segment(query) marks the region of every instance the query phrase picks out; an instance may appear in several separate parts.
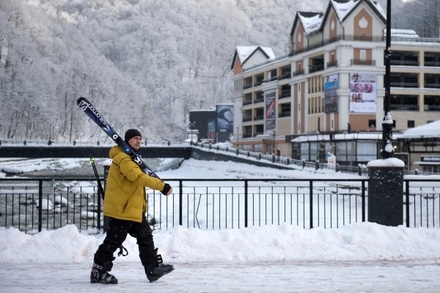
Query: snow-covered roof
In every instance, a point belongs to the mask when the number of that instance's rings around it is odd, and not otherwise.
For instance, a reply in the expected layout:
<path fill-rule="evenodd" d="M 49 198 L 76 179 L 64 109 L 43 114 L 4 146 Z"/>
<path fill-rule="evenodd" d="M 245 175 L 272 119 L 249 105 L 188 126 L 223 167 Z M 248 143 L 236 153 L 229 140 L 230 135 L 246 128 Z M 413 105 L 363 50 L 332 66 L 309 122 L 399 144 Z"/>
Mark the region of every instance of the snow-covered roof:
<path fill-rule="evenodd" d="M 340 2 L 336 0 L 331 0 L 331 4 L 334 8 L 337 15 L 340 21 L 342 21 L 353 9 L 356 5 L 358 1 L 359 0 L 351 0 L 347 2 Z"/>
<path fill-rule="evenodd" d="M 419 35 L 414 31 L 416 30 L 406 29 L 391 29 L 391 36 L 394 37 L 398 37 L 415 38 L 419 38 Z M 384 35 L 386 36 L 386 28 L 384 31 Z"/>
<path fill-rule="evenodd" d="M 437 121 L 429 123 L 424 125 L 409 129 L 402 134 L 401 138 L 429 138 L 440 137 L 440 120 L 437 120 Z"/>
<path fill-rule="evenodd" d="M 216 110 L 215 108 L 211 108 L 209 109 L 199 109 L 191 110 L 188 112 L 215 112 Z"/>
<path fill-rule="evenodd" d="M 337 0 L 331 0 L 330 4 L 334 7 L 336 13 L 340 21 L 342 22 L 345 18 L 362 0 L 347 0 L 349 1 L 343 0 L 345 1 Z M 386 19 L 386 13 L 378 2 L 373 0 L 366 0 L 364 1 L 370 4 L 381 14 L 384 19 Z"/>
<path fill-rule="evenodd" d="M 323 14 L 321 13 L 312 13 L 298 12 L 298 16 L 300 21 L 301 22 L 306 34 L 308 35 L 316 31 L 320 30 L 323 19 Z"/>
<path fill-rule="evenodd" d="M 370 0 L 370 4 L 371 2 L 373 6 L 374 5 L 378 11 L 383 17 L 385 20 L 386 18 L 386 13 L 380 4 L 376 1 Z"/>
<path fill-rule="evenodd" d="M 243 64 L 256 50 L 261 49 L 268 57 L 268 59 L 273 59 L 275 58 L 275 54 L 274 54 L 272 49 L 268 47 L 256 46 L 237 46 L 236 48 L 236 52 L 241 64 Z"/>
<path fill-rule="evenodd" d="M 386 14 L 380 4 L 373 0 L 330 0 L 327 10 L 326 14 L 319 12 L 298 12 L 297 15 L 298 20 L 299 20 L 304 28 L 306 34 L 310 34 L 316 31 L 321 30 L 324 24 L 326 16 L 330 10 L 331 7 L 333 7 L 335 11 L 340 22 L 342 23 L 347 16 L 363 1 L 367 3 L 372 9 L 377 11 L 383 19 L 386 19 Z M 294 24 L 295 27 L 295 21 Z M 292 30 L 293 33 L 293 27 Z"/>
<path fill-rule="evenodd" d="M 343 141 L 348 140 L 372 140 L 374 141 L 382 139 L 382 132 L 353 132 L 349 133 L 340 133 L 334 134 L 332 140 L 335 141 L 339 140 Z M 327 134 L 323 134 L 317 133 L 315 134 L 308 134 L 300 135 L 292 139 L 291 142 L 300 142 L 315 141 L 330 140 L 330 136 Z M 401 133 L 393 133 L 393 138 L 397 139 L 401 137 Z"/>

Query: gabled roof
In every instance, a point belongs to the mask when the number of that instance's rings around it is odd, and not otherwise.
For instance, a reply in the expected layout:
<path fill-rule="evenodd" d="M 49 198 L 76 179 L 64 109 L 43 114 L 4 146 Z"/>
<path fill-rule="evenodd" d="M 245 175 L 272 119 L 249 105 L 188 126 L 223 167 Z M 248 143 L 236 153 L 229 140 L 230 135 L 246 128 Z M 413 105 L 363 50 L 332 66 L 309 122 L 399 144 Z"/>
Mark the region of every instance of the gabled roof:
<path fill-rule="evenodd" d="M 257 52 L 261 52 L 268 60 L 273 58 L 274 60 L 275 56 L 271 48 L 267 47 L 255 46 L 237 46 L 236 49 L 231 67 L 231 70 L 234 66 L 235 61 L 236 62 L 238 56 L 238 60 L 240 61 L 240 65 L 243 65 L 248 60 Z"/>
<path fill-rule="evenodd" d="M 312 33 L 321 29 L 323 17 L 323 13 L 321 12 L 297 12 L 293 24 L 290 35 L 294 34 L 293 33 L 294 28 L 296 27 L 298 22 L 300 22 L 304 29 L 307 35 Z"/>
<path fill-rule="evenodd" d="M 294 29 L 297 25 L 298 21 L 300 21 L 307 35 L 317 31 L 322 31 L 324 25 L 328 16 L 329 16 L 332 7 L 336 13 L 340 23 L 341 23 L 363 2 L 370 6 L 372 10 L 376 12 L 376 13 L 385 24 L 386 20 L 386 14 L 380 5 L 380 4 L 375 1 L 371 0 L 330 0 L 324 15 L 322 12 L 297 12 L 291 31 L 290 35 L 292 35 Z"/>
<path fill-rule="evenodd" d="M 332 7 L 333 7 L 338 17 L 340 23 L 341 23 L 363 2 L 364 2 L 371 7 L 372 10 L 376 12 L 376 13 L 385 24 L 386 20 L 386 14 L 382 8 L 380 4 L 375 1 L 371 0 L 331 0 L 328 6 L 325 14 L 323 24 L 328 16 L 330 12 Z"/>

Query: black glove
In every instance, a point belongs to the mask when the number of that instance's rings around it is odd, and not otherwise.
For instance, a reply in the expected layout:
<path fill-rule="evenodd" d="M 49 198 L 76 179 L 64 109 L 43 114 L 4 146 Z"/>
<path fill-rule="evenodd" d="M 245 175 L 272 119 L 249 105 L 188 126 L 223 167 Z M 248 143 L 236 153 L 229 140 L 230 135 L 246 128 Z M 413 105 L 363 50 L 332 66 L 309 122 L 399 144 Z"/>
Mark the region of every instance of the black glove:
<path fill-rule="evenodd" d="M 160 192 L 164 195 L 167 195 L 168 193 L 172 188 L 168 183 L 166 183 L 162 191 Z"/>

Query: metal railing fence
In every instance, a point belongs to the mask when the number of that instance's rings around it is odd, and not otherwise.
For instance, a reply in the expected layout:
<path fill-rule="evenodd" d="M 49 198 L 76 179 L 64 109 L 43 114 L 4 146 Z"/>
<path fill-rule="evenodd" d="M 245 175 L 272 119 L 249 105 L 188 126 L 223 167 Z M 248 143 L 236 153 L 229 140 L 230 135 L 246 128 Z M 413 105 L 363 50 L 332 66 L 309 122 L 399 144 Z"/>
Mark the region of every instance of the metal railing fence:
<path fill-rule="evenodd" d="M 306 228 L 322 227 L 327 228 L 339 227 L 349 223 L 366 221 L 366 185 L 367 179 L 206 179 L 182 179 L 175 181 L 179 189 L 170 197 L 164 197 L 158 192 L 149 193 L 149 215 L 158 220 L 158 227 L 166 229 L 171 227 L 180 226 L 207 229 L 217 229 L 242 228 L 251 226 L 276 225 L 286 223 Z M 167 180 L 172 184 L 174 180 Z"/>
<path fill-rule="evenodd" d="M 101 211 L 101 201 L 97 194 L 97 189 L 96 180 L 90 179 L 45 179 L 41 178 L 37 179 L 19 178 L 0 178 L 0 227 L 13 227 L 25 232 L 32 234 L 44 230 L 51 230 L 59 228 L 69 224 L 76 225 L 79 230 L 86 230 L 92 233 L 97 233 L 102 228 Z"/>
<path fill-rule="evenodd" d="M 438 178 L 426 179 L 414 178 L 416 179 L 404 179 L 404 219 L 406 227 L 415 227 L 440 228 L 440 183 Z"/>
<path fill-rule="evenodd" d="M 156 229 L 167 229 L 178 226 L 205 229 L 231 229 L 255 226 L 289 224 L 309 229 L 318 227 L 327 228 L 337 228 L 347 224 L 368 221 L 368 178 L 354 179 L 294 179 L 265 178 L 261 179 L 166 179 L 174 188 L 174 193 L 168 197 L 148 189 L 148 215 L 157 219 Z M 0 178 L 0 227 L 13 227 L 30 234 L 59 228 L 69 224 L 76 225 L 81 232 L 98 233 L 102 231 L 103 217 L 101 210 L 101 200 L 98 194 L 97 185 L 95 179 L 48 179 Z M 440 182 L 436 179 L 420 179 L 404 179 L 404 189 L 403 224 L 408 227 L 421 227 L 436 228 L 440 227 Z"/>

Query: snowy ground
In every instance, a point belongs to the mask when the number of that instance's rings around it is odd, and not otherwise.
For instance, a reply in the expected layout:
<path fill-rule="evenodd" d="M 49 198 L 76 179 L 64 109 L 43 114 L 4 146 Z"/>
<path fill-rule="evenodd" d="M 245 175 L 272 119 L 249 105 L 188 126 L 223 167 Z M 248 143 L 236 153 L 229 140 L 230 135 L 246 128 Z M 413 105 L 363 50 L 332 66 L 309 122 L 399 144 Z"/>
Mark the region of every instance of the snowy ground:
<path fill-rule="evenodd" d="M 32 236 L 12 228 L 8 229 L 0 228 L 0 292 L 125 292 L 334 292 L 440 292 L 440 228 L 385 227 L 372 223 L 359 223 L 345 226 L 338 229 L 324 229 L 320 228 L 308 230 L 288 225 L 256 227 L 215 231 L 211 230 L 188 229 L 180 227 L 168 230 L 156 230 L 154 234 L 156 244 L 165 261 L 175 265 L 175 271 L 154 283 L 148 283 L 138 258 L 135 240 L 129 237 L 124 245 L 129 251 L 129 256 L 117 258 L 112 272 L 120 280 L 118 285 L 89 284 L 89 273 L 94 252 L 103 239 L 104 235 L 90 235 L 79 233 L 75 226 L 70 225 L 54 231 L 44 231 Z M 159 172 L 159 176 L 166 178 L 267 177 L 287 176 L 309 178 L 318 176 L 341 177 L 341 174 L 317 174 L 295 171 L 283 171 L 266 168 L 257 168 L 235 163 L 203 162 L 189 159 L 179 169 Z M 32 168 L 21 166 L 28 171 Z M 10 168 L 20 168 L 11 164 Z"/>
<path fill-rule="evenodd" d="M 3 284 L 1 292 L 112 292 L 254 292 L 406 292 L 437 292 L 440 284 L 438 277 L 439 271 L 438 264 L 417 264 L 401 262 L 319 262 L 245 263 L 231 264 L 222 262 L 218 263 L 180 263 L 174 272 L 155 283 L 148 283 L 140 270 L 138 263 L 126 263 L 120 264 L 113 270 L 119 279 L 119 285 L 104 285 L 88 283 L 88 266 L 81 263 L 64 264 L 60 263 L 54 264 L 35 263 L 29 264 L 10 264 L 0 270 L 0 275 Z"/>

